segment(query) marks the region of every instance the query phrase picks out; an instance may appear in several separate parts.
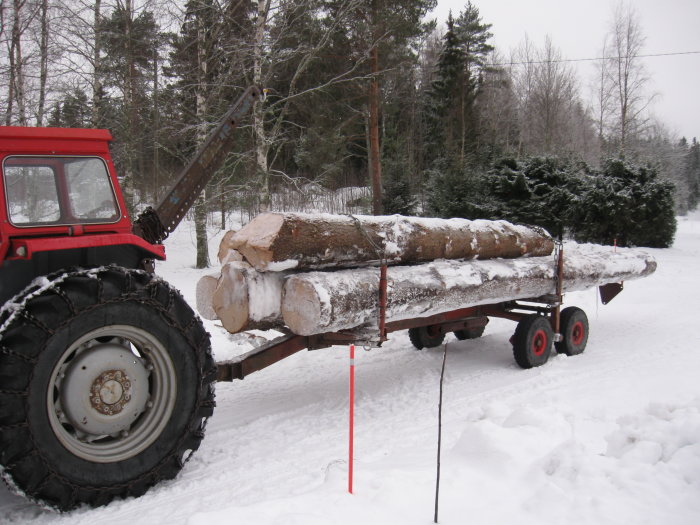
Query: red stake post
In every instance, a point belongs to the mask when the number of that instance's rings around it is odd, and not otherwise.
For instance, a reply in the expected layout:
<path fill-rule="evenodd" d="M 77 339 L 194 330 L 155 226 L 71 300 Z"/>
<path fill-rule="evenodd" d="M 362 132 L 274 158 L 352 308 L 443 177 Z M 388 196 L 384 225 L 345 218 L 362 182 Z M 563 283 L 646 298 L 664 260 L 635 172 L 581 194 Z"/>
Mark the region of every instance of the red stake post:
<path fill-rule="evenodd" d="M 354 392 L 355 366 L 354 362 L 355 354 L 355 346 L 350 344 L 350 357 L 349 394 L 349 447 L 348 470 L 348 491 L 351 495 L 353 492 L 353 478 L 354 444 Z"/>

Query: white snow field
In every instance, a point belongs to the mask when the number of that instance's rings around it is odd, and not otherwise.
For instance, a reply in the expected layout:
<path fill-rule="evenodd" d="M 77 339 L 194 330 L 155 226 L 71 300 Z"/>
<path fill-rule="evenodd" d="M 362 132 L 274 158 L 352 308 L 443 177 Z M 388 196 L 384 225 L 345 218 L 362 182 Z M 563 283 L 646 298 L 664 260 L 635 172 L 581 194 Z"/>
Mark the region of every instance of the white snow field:
<path fill-rule="evenodd" d="M 695 525 L 700 521 L 700 213 L 680 220 L 674 248 L 648 251 L 658 260 L 658 271 L 650 277 L 628 283 L 621 295 L 603 307 L 593 290 L 568 294 L 565 302 L 585 308 L 592 327 L 586 353 L 575 357 L 553 355 L 545 366 L 527 371 L 516 367 L 508 340 L 516 324 L 493 319 L 481 340 L 460 341 L 448 336 L 443 419 L 443 440 L 440 524 L 632 524 Z M 355 494 L 347 494 L 348 348 L 342 347 L 299 353 L 242 381 L 217 385 L 217 407 L 202 445 L 177 479 L 159 485 L 141 498 L 118 501 L 99 509 L 83 509 L 64 515 L 46 511 L 0 487 L 0 522 L 41 524 L 296 525 L 413 525 L 433 523 L 438 395 L 442 348 L 415 352 L 405 333 L 395 333 L 382 349 L 356 352 L 356 382 Z M 207 271 L 194 270 L 194 232 L 186 222 L 167 243 L 169 258 L 157 271 L 179 289 L 193 306 L 196 281 Z M 206 322 L 219 361 L 250 349 L 253 335 L 230 336 L 214 322 Z M 211 253 L 215 255 L 219 236 L 212 239 Z"/>

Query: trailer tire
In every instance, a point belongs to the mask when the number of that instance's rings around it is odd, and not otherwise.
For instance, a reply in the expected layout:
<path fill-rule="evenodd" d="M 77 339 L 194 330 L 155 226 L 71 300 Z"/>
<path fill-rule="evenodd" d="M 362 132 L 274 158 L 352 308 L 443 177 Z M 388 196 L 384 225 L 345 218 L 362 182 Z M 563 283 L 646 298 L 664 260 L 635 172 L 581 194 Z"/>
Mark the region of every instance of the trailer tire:
<path fill-rule="evenodd" d="M 485 330 L 485 327 L 479 327 L 481 328 L 472 329 L 470 330 L 466 329 L 454 331 L 453 333 L 457 339 L 460 340 L 476 339 L 482 336 Z"/>
<path fill-rule="evenodd" d="M 4 480 L 34 500 L 64 512 L 85 504 L 98 507 L 114 499 L 140 495 L 162 480 L 174 478 L 203 438 L 206 421 L 213 411 L 216 367 L 211 356 L 209 337 L 198 318 L 177 291 L 150 273 L 113 267 L 90 270 L 76 270 L 30 288 L 12 300 L 16 305 L 0 314 L 0 466 Z"/>
<path fill-rule="evenodd" d="M 583 310 L 577 307 L 567 307 L 561 312 L 560 321 L 560 329 L 562 337 L 561 341 L 555 343 L 556 352 L 571 356 L 581 354 L 586 348 L 589 331 L 589 324 L 587 316 Z"/>
<path fill-rule="evenodd" d="M 426 326 L 424 327 L 420 327 L 410 328 L 408 331 L 409 338 L 414 347 L 418 350 L 425 348 L 433 348 L 442 344 L 446 335 L 441 332 L 431 334 L 430 327 Z"/>
<path fill-rule="evenodd" d="M 532 314 L 524 317 L 517 325 L 513 339 L 513 352 L 516 363 L 522 368 L 527 369 L 534 367 L 540 366 L 546 363 L 551 352 L 553 337 L 553 331 L 548 318 L 537 314 Z"/>

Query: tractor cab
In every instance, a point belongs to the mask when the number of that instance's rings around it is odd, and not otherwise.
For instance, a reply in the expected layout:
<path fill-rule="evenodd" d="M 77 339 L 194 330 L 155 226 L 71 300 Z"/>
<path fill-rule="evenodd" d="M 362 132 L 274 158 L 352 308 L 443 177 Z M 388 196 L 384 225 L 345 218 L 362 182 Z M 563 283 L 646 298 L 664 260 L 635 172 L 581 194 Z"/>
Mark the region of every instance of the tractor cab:
<path fill-rule="evenodd" d="M 0 182 L 0 301 L 6 301 L 36 277 L 71 267 L 95 267 L 111 264 L 118 264 L 127 268 L 142 268 L 152 260 L 164 258 L 163 246 L 155 246 L 132 234 L 132 226 L 119 185 L 109 150 L 111 135 L 108 130 L 16 127 L 0 127 L 0 163 L 2 171 Z"/>

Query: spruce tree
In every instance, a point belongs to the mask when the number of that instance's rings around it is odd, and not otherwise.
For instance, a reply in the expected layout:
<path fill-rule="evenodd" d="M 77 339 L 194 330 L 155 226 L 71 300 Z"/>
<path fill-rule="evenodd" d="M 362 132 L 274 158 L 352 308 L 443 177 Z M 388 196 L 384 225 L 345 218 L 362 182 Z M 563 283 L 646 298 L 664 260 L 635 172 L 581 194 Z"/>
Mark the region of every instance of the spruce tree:
<path fill-rule="evenodd" d="M 489 42 L 493 35 L 489 30 L 493 25 L 482 23 L 478 8 L 469 1 L 455 22 L 455 32 L 464 56 L 462 82 L 460 89 L 460 122 L 461 126 L 460 135 L 461 157 L 469 150 L 475 150 L 479 129 L 476 108 L 477 97 L 483 71 L 488 54 L 495 49 Z"/>
<path fill-rule="evenodd" d="M 390 214 L 413 215 L 417 204 L 416 200 L 412 195 L 410 183 L 407 176 L 406 163 L 399 160 L 385 161 L 385 175 L 382 195 L 383 199 L 383 214 Z"/>
<path fill-rule="evenodd" d="M 611 245 L 615 242 L 621 246 L 640 246 L 666 248 L 672 245 L 676 228 L 673 198 L 674 185 L 659 178 L 657 170 L 650 166 L 636 167 L 619 160 L 606 160 L 601 171 L 592 173 L 587 179 L 577 206 L 573 225 L 575 239 L 582 242 L 592 242 Z"/>
<path fill-rule="evenodd" d="M 463 80 L 465 57 L 455 31 L 454 20 L 450 11 L 447 21 L 447 30 L 443 38 L 443 44 L 437 65 L 436 78 L 432 83 L 429 95 L 429 106 L 427 110 L 429 160 L 433 162 L 440 158 L 449 159 L 455 156 L 459 149 L 459 134 L 461 129 L 459 125 L 459 105 L 461 88 Z"/>
<path fill-rule="evenodd" d="M 428 209 L 431 215 L 444 218 L 491 219 L 498 218 L 497 206 L 489 192 L 488 177 L 477 167 L 464 167 L 456 161 L 441 157 L 435 161 L 427 173 L 430 183 L 430 191 L 428 197 Z"/>
<path fill-rule="evenodd" d="M 700 202 L 700 145 L 695 137 L 692 142 L 685 156 L 684 163 L 684 173 L 688 188 L 688 198 L 687 202 L 688 210 L 695 210 Z"/>

